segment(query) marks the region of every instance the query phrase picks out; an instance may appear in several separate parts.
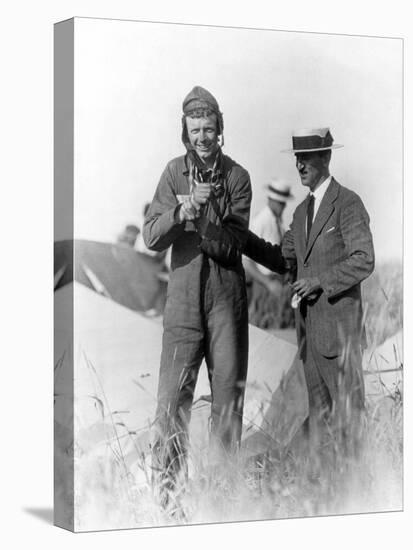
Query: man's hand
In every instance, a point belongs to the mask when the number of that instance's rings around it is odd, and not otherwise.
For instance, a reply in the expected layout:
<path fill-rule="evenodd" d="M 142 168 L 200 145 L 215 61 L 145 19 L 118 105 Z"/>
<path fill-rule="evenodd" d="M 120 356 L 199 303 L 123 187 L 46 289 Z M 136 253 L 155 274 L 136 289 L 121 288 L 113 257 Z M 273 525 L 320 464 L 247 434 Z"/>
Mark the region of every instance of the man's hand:
<path fill-rule="evenodd" d="M 201 206 L 207 203 L 212 193 L 212 185 L 208 183 L 197 183 L 192 192 L 191 199 Z"/>
<path fill-rule="evenodd" d="M 313 299 L 321 288 L 320 282 L 318 277 L 312 277 L 308 278 L 303 278 L 298 280 L 291 285 L 294 291 L 302 298 L 310 297 L 310 295 Z"/>
<path fill-rule="evenodd" d="M 192 203 L 190 198 L 186 198 L 182 204 L 180 209 L 179 210 L 179 216 L 180 222 L 186 221 L 190 221 L 194 220 L 197 216 L 198 212 Z"/>

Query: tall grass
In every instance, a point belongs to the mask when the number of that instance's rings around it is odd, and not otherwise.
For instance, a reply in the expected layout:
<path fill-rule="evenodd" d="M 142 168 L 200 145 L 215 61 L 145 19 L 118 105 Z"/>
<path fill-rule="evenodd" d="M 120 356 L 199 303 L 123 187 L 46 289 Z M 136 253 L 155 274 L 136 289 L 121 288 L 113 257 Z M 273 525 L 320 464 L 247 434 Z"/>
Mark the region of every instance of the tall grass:
<path fill-rule="evenodd" d="M 168 506 L 160 507 L 157 493 L 150 481 L 152 476 L 150 449 L 135 444 L 137 435 L 112 413 L 105 397 L 103 386 L 99 382 L 96 387 L 100 394 L 92 397 L 100 399 L 102 419 L 110 426 L 106 440 L 85 454 L 79 447 L 76 451 L 76 505 L 77 529 L 106 529 L 181 524 L 303 517 L 322 515 L 400 510 L 402 505 L 403 437 L 402 407 L 403 399 L 400 385 L 387 388 L 382 397 L 367 400 L 365 414 L 355 426 L 350 440 L 357 435 L 357 448 L 345 451 L 339 430 L 324 431 L 321 441 L 316 445 L 308 445 L 297 435 L 297 444 L 249 457 L 242 453 L 213 462 L 206 451 L 208 444 L 207 425 L 203 431 L 205 439 L 189 449 L 189 478 L 180 481 L 171 493 Z M 401 272 L 397 267 L 385 268 L 365 287 L 366 321 L 370 350 L 402 329 L 401 306 Z M 122 443 L 126 438 L 132 442 L 132 452 L 125 458 Z M 87 362 L 94 375 L 98 377 L 96 370 Z"/>
<path fill-rule="evenodd" d="M 402 264 L 394 261 L 387 261 L 378 265 L 373 273 L 362 285 L 363 300 L 365 313 L 365 323 L 368 342 L 371 348 L 382 344 L 386 339 L 400 331 L 403 325 L 403 289 Z"/>
<path fill-rule="evenodd" d="M 211 463 L 204 447 L 191 448 L 188 480 L 179 482 L 170 495 L 168 507 L 161 508 L 156 491 L 150 484 L 151 470 L 150 454 L 141 455 L 125 476 L 123 468 L 109 443 L 98 452 L 79 458 L 76 466 L 78 479 L 77 504 L 78 529 L 102 529 L 251 520 L 301 517 L 323 515 L 384 511 L 402 509 L 402 424 L 401 401 L 390 395 L 388 404 L 369 405 L 363 431 L 363 445 L 357 456 L 341 453 L 333 434 L 323 447 L 310 449 L 305 452 L 298 450 L 263 455 L 247 459 L 240 455 L 226 458 L 217 463 Z"/>

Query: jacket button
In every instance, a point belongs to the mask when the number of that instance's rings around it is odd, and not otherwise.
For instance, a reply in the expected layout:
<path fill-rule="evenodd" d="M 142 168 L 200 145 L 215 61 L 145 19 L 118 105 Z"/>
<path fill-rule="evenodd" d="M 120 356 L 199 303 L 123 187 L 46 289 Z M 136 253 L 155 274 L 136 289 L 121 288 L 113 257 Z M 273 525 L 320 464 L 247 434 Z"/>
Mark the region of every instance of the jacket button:
<path fill-rule="evenodd" d="M 307 262 L 303 262 L 305 263 L 303 264 L 305 268 L 308 267 L 308 263 Z"/>

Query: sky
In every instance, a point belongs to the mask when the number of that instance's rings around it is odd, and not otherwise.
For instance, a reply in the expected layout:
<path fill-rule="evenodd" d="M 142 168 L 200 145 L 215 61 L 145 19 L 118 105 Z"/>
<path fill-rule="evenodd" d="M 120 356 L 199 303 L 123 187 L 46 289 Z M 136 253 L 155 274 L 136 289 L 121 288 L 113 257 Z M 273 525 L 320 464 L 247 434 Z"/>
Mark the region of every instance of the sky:
<path fill-rule="evenodd" d="M 290 147 L 292 129 L 329 126 L 336 142 L 345 146 L 333 151 L 330 171 L 338 181 L 360 195 L 370 215 L 377 260 L 402 259 L 402 41 L 397 39 L 149 23 L 76 18 L 75 23 L 75 149 L 74 153 L 75 215 L 75 238 L 112 241 L 127 223 L 141 224 L 143 203 L 151 200 L 162 171 L 169 160 L 185 152 L 180 137 L 182 100 L 194 85 L 202 85 L 214 94 L 224 115 L 225 152 L 249 171 L 253 188 L 252 217 L 265 205 L 264 185 L 274 176 L 289 180 L 295 199 L 288 206 L 284 215 L 288 226 L 294 209 L 307 193 L 300 183 L 293 155 L 280 152 Z M 71 237 L 56 230 L 56 239 Z"/>

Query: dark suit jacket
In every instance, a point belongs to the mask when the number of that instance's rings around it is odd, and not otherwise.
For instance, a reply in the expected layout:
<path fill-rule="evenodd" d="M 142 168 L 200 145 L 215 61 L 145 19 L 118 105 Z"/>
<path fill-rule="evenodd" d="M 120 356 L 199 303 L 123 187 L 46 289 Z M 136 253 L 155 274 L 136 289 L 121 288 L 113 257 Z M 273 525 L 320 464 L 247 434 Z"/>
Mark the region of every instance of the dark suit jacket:
<path fill-rule="evenodd" d="M 306 245 L 306 216 L 308 197 L 295 210 L 292 223 L 283 240 L 281 247 L 267 243 L 250 232 L 243 252 L 255 261 L 277 272 L 284 272 L 287 266 L 296 270 L 296 278 L 319 277 L 322 290 L 314 301 L 303 300 L 297 311 L 296 325 L 299 346 L 302 350 L 305 338 L 310 339 L 320 353 L 326 357 L 338 356 L 348 347 L 359 347 L 364 345 L 365 341 L 360 283 L 374 270 L 374 252 L 367 211 L 358 195 L 352 191 L 342 186 L 333 178 L 323 198 L 314 220 L 308 242 Z M 303 322 L 303 315 L 308 316 L 307 323 Z M 303 333 L 305 324 L 307 328 L 307 334 Z"/>

